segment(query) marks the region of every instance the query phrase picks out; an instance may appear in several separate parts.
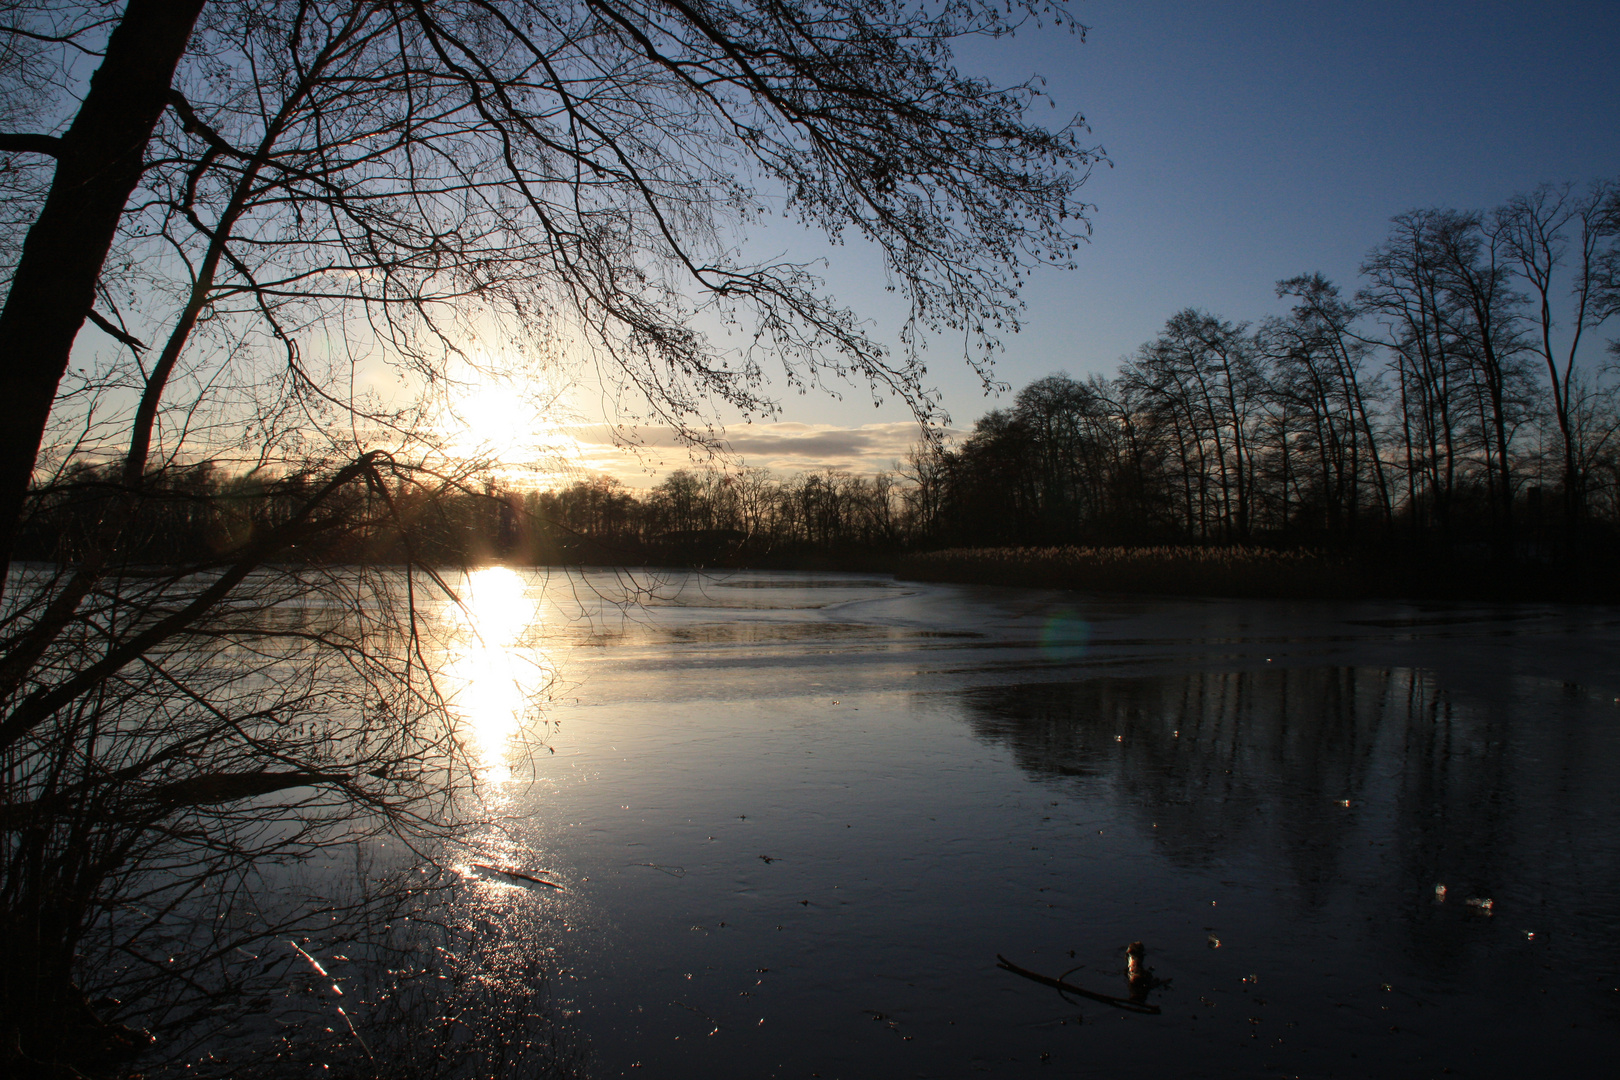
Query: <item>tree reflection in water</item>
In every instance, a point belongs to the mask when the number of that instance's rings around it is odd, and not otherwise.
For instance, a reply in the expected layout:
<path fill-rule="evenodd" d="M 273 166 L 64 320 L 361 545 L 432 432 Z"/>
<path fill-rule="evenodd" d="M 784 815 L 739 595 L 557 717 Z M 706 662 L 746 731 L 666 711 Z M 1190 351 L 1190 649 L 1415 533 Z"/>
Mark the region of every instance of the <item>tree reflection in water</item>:
<path fill-rule="evenodd" d="M 1235 672 L 1195 672 L 975 689 L 964 693 L 968 721 L 979 739 L 1006 746 L 1021 769 L 1084 796 L 1104 796 L 1121 807 L 1164 857 L 1183 869 L 1232 877 L 1288 896 L 1284 907 L 1321 930 L 1290 933 L 1290 942 L 1330 953 L 1346 933 L 1438 980 L 1483 979 L 1498 994 L 1570 1027 L 1560 1002 L 1585 1015 L 1613 946 L 1607 935 L 1620 921 L 1620 899 L 1610 885 L 1617 797 L 1603 764 L 1613 757 L 1605 702 L 1579 687 L 1521 682 L 1511 691 L 1488 699 L 1454 696 L 1423 670 L 1360 667 L 1278 668 Z M 1322 957 L 1265 953 L 1258 962 L 1299 971 Z M 1495 899 L 1493 934 L 1479 932 L 1493 905 L 1465 901 Z M 1557 939 L 1549 952 L 1530 954 L 1521 945 Z M 1499 916 L 1514 911 L 1511 928 Z"/>
<path fill-rule="evenodd" d="M 278 1077 L 312 1069 L 333 1077 L 405 1076 L 430 1080 L 507 1076 L 570 1077 L 584 1074 L 584 1057 L 577 1035 L 560 1019 L 549 993 L 556 965 L 551 928 L 569 900 L 466 872 L 464 864 L 526 865 L 533 855 L 496 824 L 527 773 L 515 767 L 529 748 L 552 678 L 533 633 L 542 612 L 538 589 L 512 570 L 493 566 L 449 578 L 454 595 L 419 601 L 410 624 L 414 632 L 365 638 L 369 657 L 409 656 L 420 664 L 415 680 L 367 685 L 337 671 L 323 684 L 327 716 L 339 716 L 340 695 L 365 696 L 373 709 L 402 711 L 413 702 L 427 702 L 418 757 L 365 775 L 387 782 L 396 770 L 431 793 L 434 777 L 453 775 L 423 800 L 413 827 L 392 833 L 334 824 L 331 834 L 297 852 L 227 873 L 163 874 L 145 892 L 163 896 L 169 907 L 141 931 L 147 953 L 170 958 L 167 965 L 103 965 L 98 982 L 116 988 L 133 1018 L 156 1038 L 140 1065 L 147 1076 Z M 330 739 L 334 758 L 345 759 L 359 736 Z M 271 615 L 310 620 L 303 608 L 272 608 Z M 380 690 L 408 686 L 415 697 L 389 699 Z M 273 819 L 261 806 L 244 813 L 251 819 Z M 116 956 L 116 940 L 93 943 Z M 239 665 L 221 676 L 241 681 Z"/>

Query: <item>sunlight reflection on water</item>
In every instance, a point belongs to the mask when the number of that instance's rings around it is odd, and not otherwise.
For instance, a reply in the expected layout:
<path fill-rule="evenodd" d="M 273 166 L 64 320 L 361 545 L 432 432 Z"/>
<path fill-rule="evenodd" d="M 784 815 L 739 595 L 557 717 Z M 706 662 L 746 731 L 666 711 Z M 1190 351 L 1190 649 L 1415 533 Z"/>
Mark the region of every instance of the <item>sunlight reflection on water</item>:
<path fill-rule="evenodd" d="M 532 647 L 532 631 L 542 618 L 539 598 L 529 595 L 525 578 L 509 568 L 496 566 L 467 572 L 459 589 L 460 605 L 451 605 L 450 659 L 443 670 L 447 703 L 464 736 L 463 748 L 479 775 L 489 782 L 502 783 L 512 778 L 508 755 L 523 730 L 525 718 L 550 681 L 550 670 Z"/>
<path fill-rule="evenodd" d="M 785 1059 L 824 1076 L 1159 1076 L 1396 1075 L 1584 1075 L 1612 1054 L 1620 773 L 1620 617 L 1610 608 L 1132 599 L 908 583 L 842 574 L 493 569 L 450 578 L 455 595 L 421 620 L 462 759 L 478 773 L 463 819 L 474 826 L 432 857 L 460 878 L 407 941 L 424 943 L 418 965 L 381 971 L 378 984 L 417 1011 L 366 1013 L 365 1037 L 395 1021 L 414 1050 L 433 1029 L 490 1064 L 438 1075 L 696 1078 L 783 1075 Z M 1159 1017 L 1076 1004 L 995 964 L 998 954 L 1110 995 L 1134 992 L 1128 946 L 1139 941 Z M 418 1068 L 386 1073 L 345 1044 L 355 1075 L 427 1075 Z M 319 1000 L 302 1014 L 326 1029 L 331 1010 Z"/>
<path fill-rule="evenodd" d="M 652 577 L 583 570 L 546 600 L 545 646 L 579 692 L 549 705 L 546 777 L 527 791 L 511 783 L 468 918 L 508 936 L 524 910 L 541 926 L 522 951 L 555 948 L 557 1004 L 592 1047 L 592 1076 L 782 1076 L 784 1059 L 825 1076 L 1019 1076 L 1084 1070 L 1111 1077 L 1410 1074 L 1415 1060 L 1479 1076 L 1539 1075 L 1592 1057 L 1613 1039 L 1606 961 L 1613 922 L 1619 676 L 1613 663 L 1620 624 L 1608 610 L 1099 598 L 779 572 Z M 998 953 L 1108 993 L 1129 993 L 1127 945 L 1143 941 L 1160 1017 L 1084 1010 L 994 965 Z M 610 601 L 627 581 L 643 591 L 633 612 Z M 1480 903 L 1434 903 L 1437 881 Z M 1551 1052 L 1536 1034 L 1558 1028 Z"/>

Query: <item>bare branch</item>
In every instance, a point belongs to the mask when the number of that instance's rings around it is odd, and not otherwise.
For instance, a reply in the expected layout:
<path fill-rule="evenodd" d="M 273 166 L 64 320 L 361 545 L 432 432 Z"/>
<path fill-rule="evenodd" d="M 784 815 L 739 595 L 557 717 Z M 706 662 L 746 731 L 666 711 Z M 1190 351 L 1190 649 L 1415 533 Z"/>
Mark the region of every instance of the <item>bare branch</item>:
<path fill-rule="evenodd" d="M 59 157 L 62 151 L 62 141 L 60 137 L 41 134 L 23 133 L 0 133 L 0 152 L 29 153 L 41 154 L 52 157 Z"/>

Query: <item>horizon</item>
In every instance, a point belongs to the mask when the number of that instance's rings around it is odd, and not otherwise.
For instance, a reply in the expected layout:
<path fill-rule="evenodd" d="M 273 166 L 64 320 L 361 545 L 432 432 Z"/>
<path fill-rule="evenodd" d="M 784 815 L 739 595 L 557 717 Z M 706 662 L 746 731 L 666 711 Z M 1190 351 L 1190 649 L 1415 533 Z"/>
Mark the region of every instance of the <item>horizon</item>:
<path fill-rule="evenodd" d="M 1095 231 L 1072 272 L 1048 270 L 1030 276 L 1022 331 L 1006 336 L 994 373 L 1007 389 L 990 395 L 945 341 L 928 342 L 929 374 L 957 438 L 990 409 L 1007 407 L 1020 388 L 1049 374 L 1109 376 L 1177 312 L 1191 307 L 1240 324 L 1287 311 L 1273 290 L 1278 280 L 1318 270 L 1353 296 L 1363 259 L 1387 236 L 1391 218 L 1416 208 L 1488 209 L 1542 183 L 1586 184 L 1620 174 L 1620 145 L 1600 132 L 1620 129 L 1620 79 L 1603 55 L 1620 39 L 1620 5 L 1580 2 L 1534 11 L 1504 2 L 1464 4 L 1452 0 L 1324 11 L 1264 0 L 1215 10 L 1196 5 L 1086 0 L 1071 11 L 1088 30 L 1084 43 L 1065 28 L 1027 32 L 958 52 L 959 68 L 1009 82 L 1041 76 L 1057 119 L 1079 111 L 1110 159 L 1081 189 Z M 740 465 L 790 472 L 832 468 L 868 475 L 888 469 L 918 437 L 917 424 L 892 398 L 874 410 L 847 386 L 843 399 L 817 392 L 783 395 L 780 417 L 748 424 L 720 415 Z M 887 331 L 900 322 L 874 254 L 856 242 L 837 248 L 784 223 L 753 236 L 750 249 L 815 253 L 832 261 L 824 273 L 830 290 Z M 704 464 L 684 457 L 666 431 L 653 438 L 639 459 L 594 436 L 581 447 L 579 468 L 615 476 L 634 490 L 651 487 L 670 471 Z M 1588 361 L 1619 333 L 1612 324 L 1589 340 Z M 1219 123 L 1223 100 L 1246 115 Z"/>
<path fill-rule="evenodd" d="M 1004 389 L 988 392 L 954 346 L 939 337 L 921 342 L 949 437 L 960 437 L 989 409 L 1006 407 L 1020 388 L 1048 374 L 1109 375 L 1175 313 L 1191 307 L 1240 324 L 1284 312 L 1276 281 L 1319 270 L 1352 295 L 1365 254 L 1386 237 L 1390 218 L 1416 207 L 1488 208 L 1543 182 L 1585 183 L 1620 175 L 1620 145 L 1597 134 L 1620 128 L 1620 86 L 1604 47 L 1620 40 L 1620 6 L 1583 2 L 1534 13 L 1504 2 L 1465 5 L 1449 0 L 1373 9 L 1308 10 L 1267 0 L 1215 11 L 1196 5 L 1084 0 L 1072 12 L 1088 29 L 1084 41 L 1065 27 L 1030 28 L 1008 39 L 963 43 L 955 60 L 961 71 L 1005 82 L 1042 79 L 1054 124 L 1078 112 L 1109 159 L 1080 190 L 1094 230 L 1071 272 L 1044 269 L 1027 279 L 1022 330 L 1005 336 L 992 373 Z M 703 465 L 703 454 L 687 455 L 670 427 L 644 423 L 633 403 L 594 382 L 590 359 L 514 361 L 535 377 L 520 388 L 534 403 L 523 450 L 500 455 L 527 464 L 548 458 L 542 476 L 612 475 L 633 489 L 649 488 L 674 469 Z M 781 410 L 751 422 L 716 405 L 709 414 L 735 465 L 793 472 L 832 469 L 867 475 L 890 469 L 921 436 L 906 405 L 892 398 L 870 405 L 866 389 L 852 385 L 794 387 L 766 364 Z M 858 240 L 836 246 L 793 223 L 763 220 L 738 242 L 753 255 L 825 260 L 826 287 L 897 350 L 902 316 L 876 253 Z M 384 364 L 362 361 L 353 388 L 393 406 L 422 392 Z M 82 333 L 74 364 L 89 366 L 118 347 L 103 335 Z M 315 339 L 308 352 L 341 361 L 346 348 Z M 521 425 L 507 401 L 495 426 Z M 1592 338 L 1588 356 L 1599 355 L 1613 328 Z M 629 449 L 615 442 L 611 429 L 630 433 Z M 481 436 L 493 425 L 466 423 Z"/>

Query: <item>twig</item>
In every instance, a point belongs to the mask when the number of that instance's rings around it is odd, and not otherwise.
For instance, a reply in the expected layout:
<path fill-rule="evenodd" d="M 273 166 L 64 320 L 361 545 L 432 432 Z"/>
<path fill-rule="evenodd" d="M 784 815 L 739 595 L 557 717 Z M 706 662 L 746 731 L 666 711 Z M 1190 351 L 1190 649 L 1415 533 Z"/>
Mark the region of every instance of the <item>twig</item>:
<path fill-rule="evenodd" d="M 673 1001 L 669 1004 L 686 1009 L 702 1017 L 714 1027 L 708 1034 L 710 1037 L 720 1031 L 720 1022 L 701 1009 L 681 1001 Z"/>
<path fill-rule="evenodd" d="M 334 1002 L 333 1005 L 368 1058 L 375 1060 L 375 1056 L 348 1014 L 341 1005 Z M 299 946 L 296 942 L 288 940 L 288 944 L 301 956 L 302 956 L 319 976 L 330 979 L 330 975 L 314 956 Z M 330 986 L 335 995 L 342 996 L 341 989 L 334 980 Z"/>
<path fill-rule="evenodd" d="M 672 864 L 667 866 L 649 862 L 633 863 L 630 865 L 641 866 L 651 868 L 670 876 L 680 878 L 686 875 L 685 867 Z"/>
<path fill-rule="evenodd" d="M 1062 992 L 1073 994 L 1127 1011 L 1136 1013 L 1157 1015 L 1162 1012 L 1159 1006 L 1131 1001 L 1127 999 L 1091 992 L 1057 978 L 1049 977 L 1019 966 L 997 953 L 998 967 L 1030 980 L 1055 988 Z"/>
<path fill-rule="evenodd" d="M 560 890 L 564 888 L 561 884 L 556 883 L 519 871 L 506 869 L 483 863 L 472 863 L 471 866 L 475 869 L 481 870 L 509 878 L 520 880 L 547 887 Z"/>

